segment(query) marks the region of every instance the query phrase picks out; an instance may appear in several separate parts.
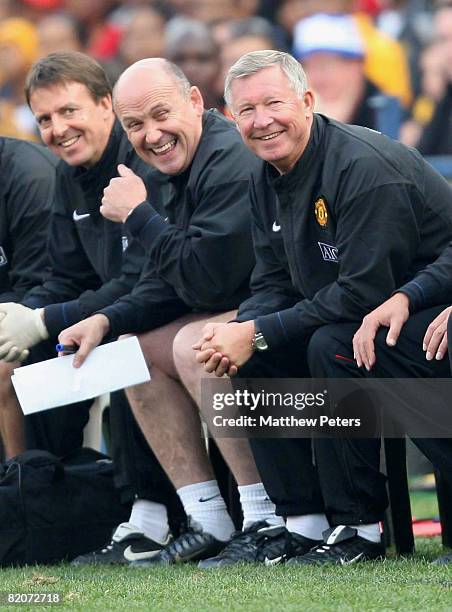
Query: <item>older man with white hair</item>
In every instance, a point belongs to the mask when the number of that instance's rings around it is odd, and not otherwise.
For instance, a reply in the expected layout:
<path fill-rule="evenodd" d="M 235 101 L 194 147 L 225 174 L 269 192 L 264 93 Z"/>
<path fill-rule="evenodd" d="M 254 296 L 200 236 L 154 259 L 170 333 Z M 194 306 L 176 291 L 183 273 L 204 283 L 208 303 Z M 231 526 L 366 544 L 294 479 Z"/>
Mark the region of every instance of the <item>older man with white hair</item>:
<path fill-rule="evenodd" d="M 362 317 L 429 262 L 434 261 L 448 243 L 452 227 L 452 201 L 450 187 L 415 151 L 366 128 L 345 125 L 314 112 L 314 95 L 308 88 L 303 69 L 292 56 L 278 51 L 258 51 L 243 56 L 228 72 L 224 94 L 246 146 L 266 162 L 261 171 L 252 175 L 251 196 L 256 266 L 251 283 L 253 295 L 240 306 L 236 322 L 207 325 L 197 345 L 197 360 L 221 377 L 226 372 L 246 378 L 307 378 L 350 378 L 363 375 L 353 358 L 352 339 Z M 380 439 L 338 437 L 303 439 L 251 439 L 255 461 L 278 514 L 287 516 L 287 529 L 318 543 L 309 553 L 293 557 L 292 563 L 313 564 L 331 563 L 344 564 L 384 557 L 384 547 L 379 528 L 387 502 L 383 475 L 379 471 Z M 415 441 L 436 464 L 444 460 L 444 449 L 433 440 Z"/>

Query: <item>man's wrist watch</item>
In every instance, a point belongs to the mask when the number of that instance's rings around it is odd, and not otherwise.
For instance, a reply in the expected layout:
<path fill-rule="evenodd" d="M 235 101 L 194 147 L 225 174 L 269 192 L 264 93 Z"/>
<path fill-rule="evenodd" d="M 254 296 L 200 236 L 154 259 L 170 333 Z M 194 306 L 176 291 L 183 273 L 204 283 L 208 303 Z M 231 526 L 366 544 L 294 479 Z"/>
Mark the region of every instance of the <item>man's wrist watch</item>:
<path fill-rule="evenodd" d="M 252 340 L 252 347 L 253 351 L 257 351 L 261 352 L 266 350 L 269 348 L 266 340 L 261 330 L 257 320 L 255 320 L 255 331 L 254 336 Z"/>

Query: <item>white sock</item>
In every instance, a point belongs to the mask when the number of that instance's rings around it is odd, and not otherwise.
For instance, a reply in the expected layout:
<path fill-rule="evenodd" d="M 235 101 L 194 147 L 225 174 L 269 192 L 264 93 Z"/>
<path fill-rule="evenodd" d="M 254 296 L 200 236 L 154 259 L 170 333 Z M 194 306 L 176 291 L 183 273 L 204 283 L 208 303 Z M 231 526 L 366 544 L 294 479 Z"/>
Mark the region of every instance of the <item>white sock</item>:
<path fill-rule="evenodd" d="M 129 522 L 141 531 L 148 537 L 161 543 L 165 541 L 168 535 L 169 529 L 167 511 L 166 506 L 163 504 L 143 499 L 136 499 L 133 504 Z"/>
<path fill-rule="evenodd" d="M 262 482 L 254 484 L 238 486 L 240 501 L 243 513 L 243 529 L 258 521 L 265 521 L 271 525 L 284 525 L 283 518 L 275 515 L 275 506 L 269 497 Z"/>
<path fill-rule="evenodd" d="M 295 516 L 288 516 L 286 520 L 286 526 L 289 532 L 293 532 L 313 540 L 322 540 L 323 538 L 322 533 L 331 527 L 330 526 L 325 514 L 318 513 L 320 514 L 311 514 Z"/>
<path fill-rule="evenodd" d="M 228 513 L 224 499 L 222 497 L 216 480 L 203 482 L 189 485 L 179 488 L 177 491 L 187 515 L 191 517 L 200 524 L 205 532 L 210 534 L 220 541 L 228 541 L 234 530 L 234 525 Z"/>
<path fill-rule="evenodd" d="M 349 525 L 358 531 L 358 535 L 363 538 L 372 542 L 380 543 L 381 539 L 381 535 L 379 523 L 375 523 L 371 524 Z"/>

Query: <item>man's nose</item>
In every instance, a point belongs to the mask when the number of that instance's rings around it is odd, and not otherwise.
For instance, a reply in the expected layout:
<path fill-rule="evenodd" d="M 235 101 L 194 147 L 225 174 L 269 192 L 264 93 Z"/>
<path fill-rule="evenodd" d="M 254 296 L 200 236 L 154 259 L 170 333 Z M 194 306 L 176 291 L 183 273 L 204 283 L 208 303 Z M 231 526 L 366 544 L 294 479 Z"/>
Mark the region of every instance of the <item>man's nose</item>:
<path fill-rule="evenodd" d="M 262 109 L 256 108 L 254 116 L 254 127 L 260 129 L 264 129 L 268 127 L 273 121 L 273 119 L 270 115 L 266 109 Z"/>

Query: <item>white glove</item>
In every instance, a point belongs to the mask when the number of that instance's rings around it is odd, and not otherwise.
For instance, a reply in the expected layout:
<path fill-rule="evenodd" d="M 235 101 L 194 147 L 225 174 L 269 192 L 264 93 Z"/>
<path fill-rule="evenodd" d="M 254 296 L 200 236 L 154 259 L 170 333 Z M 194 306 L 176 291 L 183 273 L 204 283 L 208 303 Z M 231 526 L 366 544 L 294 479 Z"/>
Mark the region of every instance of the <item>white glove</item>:
<path fill-rule="evenodd" d="M 42 308 L 34 310 L 22 305 L 14 303 L 2 303 L 0 306 L 0 359 L 10 362 L 13 361 L 21 361 L 27 357 L 29 352 L 28 349 L 43 340 L 47 339 L 49 335 L 41 315 Z"/>

